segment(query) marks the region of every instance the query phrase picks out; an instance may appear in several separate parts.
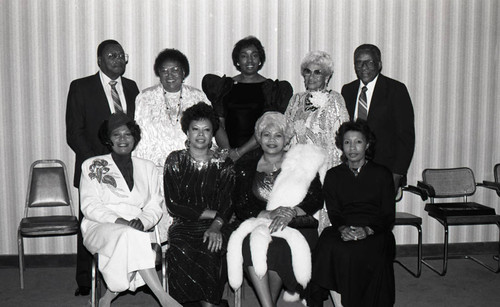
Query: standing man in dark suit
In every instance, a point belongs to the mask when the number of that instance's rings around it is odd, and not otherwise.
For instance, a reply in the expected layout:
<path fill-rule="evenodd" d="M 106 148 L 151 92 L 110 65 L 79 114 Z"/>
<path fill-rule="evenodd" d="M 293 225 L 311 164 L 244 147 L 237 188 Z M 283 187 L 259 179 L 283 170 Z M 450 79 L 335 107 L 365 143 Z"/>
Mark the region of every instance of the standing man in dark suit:
<path fill-rule="evenodd" d="M 139 92 L 136 82 L 122 77 L 125 71 L 128 58 L 120 44 L 114 40 L 105 40 L 97 48 L 97 61 L 100 71 L 94 75 L 75 80 L 71 83 L 67 99 L 66 120 L 66 134 L 67 142 L 76 155 L 74 182 L 74 187 L 79 188 L 82 162 L 93 156 L 109 153 L 108 149 L 100 143 L 98 136 L 98 130 L 102 122 L 107 119 L 112 113 L 119 112 L 126 113 L 129 117 L 134 118 L 135 104 L 135 99 Z M 78 286 L 75 292 L 75 296 L 89 294 L 91 285 L 91 268 L 92 256 L 84 246 L 81 232 L 78 232 L 77 247 L 77 262 L 76 279 Z M 81 210 L 79 214 L 80 221 L 83 216 Z"/>
<path fill-rule="evenodd" d="M 341 93 L 345 100 L 347 109 L 351 120 L 365 119 L 377 138 L 374 161 L 385 166 L 392 172 L 396 189 L 406 184 L 406 174 L 413 156 L 415 143 L 414 114 L 410 97 L 406 86 L 402 83 L 381 74 L 382 66 L 381 53 L 378 47 L 370 44 L 365 44 L 358 47 L 354 53 L 354 67 L 358 79 L 342 87 Z"/>

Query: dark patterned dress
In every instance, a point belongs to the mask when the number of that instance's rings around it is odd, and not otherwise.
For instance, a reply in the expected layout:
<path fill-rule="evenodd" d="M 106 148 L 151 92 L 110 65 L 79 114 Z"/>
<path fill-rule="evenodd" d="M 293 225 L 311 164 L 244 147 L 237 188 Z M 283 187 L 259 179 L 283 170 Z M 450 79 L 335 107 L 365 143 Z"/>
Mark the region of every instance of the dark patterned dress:
<path fill-rule="evenodd" d="M 275 181 L 281 170 L 268 174 L 256 171 L 258 161 L 259 157 L 242 162 L 236 163 L 236 185 L 233 194 L 233 202 L 238 224 L 251 217 L 257 217 L 260 212 L 266 209 L 267 201 Z M 297 206 L 304 210 L 306 215 L 297 217 L 288 225 L 299 231 L 304 237 L 309 244 L 310 248 L 314 248 L 318 238 L 318 234 L 317 230 L 318 222 L 312 215 L 323 206 L 323 199 L 321 183 L 318 175 L 310 184 L 309 190 L 301 203 Z M 292 267 L 291 251 L 288 244 L 285 239 L 277 237 L 273 237 L 268 249 L 267 258 L 267 264 L 268 270 L 277 272 L 283 282 L 284 287 L 289 291 L 294 292 L 298 291 L 303 294 L 301 289 L 295 277 Z M 252 266 L 251 252 L 249 244 L 249 236 L 247 236 L 243 242 L 242 251 L 245 267 Z"/>
<path fill-rule="evenodd" d="M 323 188 L 327 208 L 332 225 L 324 230 L 313 253 L 313 261 L 312 282 L 324 288 L 337 291 L 341 294 L 342 305 L 352 307 L 378 306 L 380 307 L 393 306 L 395 299 L 395 288 L 393 262 L 395 255 L 395 241 L 392 231 L 395 218 L 394 184 L 391 172 L 384 167 L 370 161 L 362 167 L 357 177 L 346 164 L 342 164 L 329 170 L 326 175 Z M 352 226 L 368 226 L 375 232 L 365 239 L 356 241 L 343 241 L 338 228 L 343 225 Z"/>
<path fill-rule="evenodd" d="M 197 301 L 206 301 L 213 304 L 219 304 L 222 296 L 226 278 L 225 255 L 227 243 L 230 232 L 228 226 L 221 229 L 224 239 L 223 250 L 215 253 L 208 251 L 208 240 L 203 243 L 203 235 L 214 220 L 200 220 L 199 218 L 205 209 L 216 210 L 226 223 L 229 219 L 232 212 L 230 205 L 230 197 L 234 184 L 235 177 L 232 161 L 213 158 L 208 163 L 202 164 L 192 159 L 187 150 L 173 151 L 168 157 L 165 163 L 164 176 L 164 188 L 166 205 L 169 213 L 173 218 L 173 223 L 169 229 L 169 246 L 166 257 L 168 266 L 167 274 L 170 295 L 181 303 Z"/>

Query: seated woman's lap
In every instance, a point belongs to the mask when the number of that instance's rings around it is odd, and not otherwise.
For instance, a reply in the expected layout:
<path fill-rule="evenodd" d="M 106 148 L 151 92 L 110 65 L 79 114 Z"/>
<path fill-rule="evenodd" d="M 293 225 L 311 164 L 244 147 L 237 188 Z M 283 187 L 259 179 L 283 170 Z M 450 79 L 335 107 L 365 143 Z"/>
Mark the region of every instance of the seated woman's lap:
<path fill-rule="evenodd" d="M 330 226 L 323 231 L 320 237 L 312 258 L 313 264 L 313 269 L 312 278 L 315 283 L 327 289 L 341 291 L 344 286 L 351 284 L 355 287 L 346 287 L 349 289 L 359 289 L 359 287 L 369 287 L 369 284 L 375 276 L 379 277 L 386 274 L 387 270 L 391 271 L 394 254 L 394 238 L 392 233 L 386 234 L 372 235 L 365 239 L 357 241 L 343 241 L 340 236 L 340 232 L 336 231 Z"/>
<path fill-rule="evenodd" d="M 272 237 L 272 240 L 269 244 L 267 255 L 267 264 L 268 270 L 276 272 L 280 277 L 285 288 L 290 291 L 296 291 L 298 284 L 295 278 L 292 267 L 291 254 L 290 247 L 284 238 Z M 242 245 L 243 263 L 243 267 L 253 266 L 250 247 L 250 234 L 244 240 Z"/>
<path fill-rule="evenodd" d="M 108 256 L 108 257 L 112 255 L 119 244 L 123 244 L 137 252 L 141 250 L 147 251 L 148 255 L 151 250 L 151 244 L 150 233 L 137 230 L 129 226 L 112 223 L 100 223 L 88 228 L 84 238 L 84 244 L 91 253 L 97 253 Z"/>

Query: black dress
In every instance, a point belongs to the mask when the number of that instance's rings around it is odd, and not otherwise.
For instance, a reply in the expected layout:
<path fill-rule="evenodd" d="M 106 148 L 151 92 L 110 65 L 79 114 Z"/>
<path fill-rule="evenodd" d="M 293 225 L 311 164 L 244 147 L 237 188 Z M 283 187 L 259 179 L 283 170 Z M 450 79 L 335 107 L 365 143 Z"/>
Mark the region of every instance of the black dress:
<path fill-rule="evenodd" d="M 395 240 L 392 232 L 395 216 L 395 200 L 393 178 L 389 170 L 373 162 L 367 162 L 356 177 L 346 164 L 342 164 L 329 170 L 326 175 L 323 189 L 329 217 L 332 222 L 332 226 L 325 229 L 322 233 L 313 254 L 313 266 L 312 281 L 324 288 L 337 291 L 341 294 L 342 304 L 345 307 L 393 306 L 395 301 L 395 290 L 393 264 L 395 253 Z M 375 233 L 365 239 L 357 241 L 343 241 L 338 230 L 341 225 L 354 226 L 369 226 Z"/>
<path fill-rule="evenodd" d="M 261 211 L 266 209 L 268 193 L 265 192 L 267 186 L 271 186 L 275 179 L 279 174 L 279 170 L 273 174 L 267 174 L 256 171 L 258 161 L 261 157 L 257 157 L 236 164 L 236 183 L 232 198 L 237 219 L 234 226 L 236 228 L 240 223 L 249 218 L 258 216 Z M 312 215 L 323 206 L 323 198 L 319 176 L 317 176 L 311 183 L 307 194 L 302 202 L 297 206 L 305 211 L 306 215 L 295 218 L 289 225 L 299 231 L 304 237 L 312 250 L 317 242 L 318 235 L 317 230 L 318 222 Z M 268 270 L 277 272 L 283 282 L 285 289 L 292 292 L 302 292 L 300 286 L 297 282 L 292 268 L 291 253 L 288 243 L 283 238 L 273 237 L 268 249 L 267 256 L 267 264 Z M 243 242 L 242 251 L 244 262 L 244 267 L 252 266 L 251 253 L 249 245 L 249 236 L 247 236 Z"/>
<path fill-rule="evenodd" d="M 213 253 L 207 250 L 208 242 L 203 243 L 203 235 L 214 220 L 199 220 L 200 216 L 205 209 L 216 210 L 226 223 L 231 216 L 230 197 L 234 184 L 235 175 L 232 161 L 228 157 L 225 161 L 214 158 L 206 165 L 200 164 L 193 160 L 186 150 L 172 152 L 165 161 L 164 178 L 164 188 L 166 205 L 169 213 L 173 218 L 173 223 L 169 229 L 169 245 L 166 256 L 168 266 L 167 275 L 170 295 L 179 302 L 183 303 L 203 300 L 213 304 L 219 304 L 227 277 L 225 255 L 230 228 L 225 226 L 221 229 L 224 239 L 224 246 L 222 251 Z"/>
<path fill-rule="evenodd" d="M 284 113 L 287 107 L 293 92 L 291 85 L 286 81 L 274 81 L 270 79 L 257 83 L 238 83 L 231 78 L 225 76 L 221 77 L 211 74 L 207 74 L 202 81 L 202 86 L 203 90 L 212 104 L 218 116 L 225 119 L 225 126 L 231 148 L 239 147 L 246 143 L 254 134 L 254 127 L 257 120 L 265 111 L 276 111 Z M 260 149 L 253 154 L 258 155 Z"/>

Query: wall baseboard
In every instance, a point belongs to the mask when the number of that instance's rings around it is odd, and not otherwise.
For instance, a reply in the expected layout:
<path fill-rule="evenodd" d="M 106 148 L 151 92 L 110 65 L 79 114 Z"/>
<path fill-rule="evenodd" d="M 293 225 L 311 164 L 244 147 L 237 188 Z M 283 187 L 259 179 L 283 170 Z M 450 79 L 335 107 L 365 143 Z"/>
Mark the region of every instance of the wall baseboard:
<path fill-rule="evenodd" d="M 499 251 L 499 242 L 476 242 L 474 243 L 459 243 L 449 244 L 448 253 L 450 255 L 494 255 L 498 255 Z M 423 256 L 430 257 L 443 256 L 443 244 L 423 244 L 422 248 L 422 252 Z M 404 257 L 417 256 L 417 244 L 410 244 L 408 245 L 397 245 L 396 249 L 396 253 L 397 257 Z"/>
<path fill-rule="evenodd" d="M 69 267 L 76 266 L 76 254 L 63 254 L 49 255 L 25 255 L 25 259 L 26 267 Z M 499 242 L 478 242 L 476 243 L 459 243 L 449 244 L 449 255 L 482 255 L 497 255 L 499 252 Z M 417 244 L 409 244 L 407 245 L 397 245 L 396 250 L 397 257 L 417 257 Z M 443 244 L 423 244 L 423 255 L 432 257 L 437 256 L 441 256 L 443 252 Z M 18 255 L 0 255 L 0 268 L 18 267 Z"/>
<path fill-rule="evenodd" d="M 69 267 L 76 266 L 76 254 L 46 254 L 42 255 L 25 255 L 25 265 L 27 268 L 34 267 Z M 19 265 L 18 255 L 0 255 L 0 268 L 14 267 L 18 267 Z"/>

